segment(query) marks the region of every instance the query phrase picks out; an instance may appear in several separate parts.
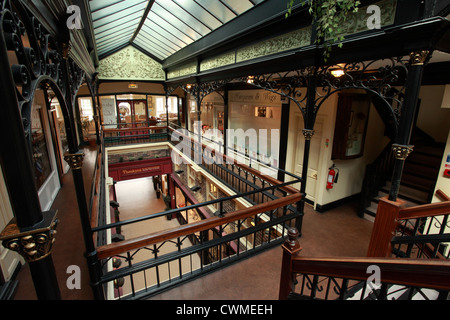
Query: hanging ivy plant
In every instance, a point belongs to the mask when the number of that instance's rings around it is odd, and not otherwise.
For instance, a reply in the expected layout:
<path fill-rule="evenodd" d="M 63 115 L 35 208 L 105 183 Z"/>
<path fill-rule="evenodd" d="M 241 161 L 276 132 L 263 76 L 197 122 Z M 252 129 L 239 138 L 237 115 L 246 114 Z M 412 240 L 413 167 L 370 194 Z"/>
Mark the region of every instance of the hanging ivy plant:
<path fill-rule="evenodd" d="M 332 44 L 337 43 L 339 48 L 343 46 L 342 42 L 344 38 L 342 34 L 343 30 L 342 27 L 349 14 L 357 12 L 361 1 L 345 0 L 299 0 L 302 6 L 309 6 L 309 12 L 316 24 L 316 43 L 319 44 L 324 43 L 324 61 L 326 62 L 330 55 Z M 286 18 L 290 16 L 294 4 L 297 0 L 290 0 L 287 4 L 288 10 L 286 14 Z"/>

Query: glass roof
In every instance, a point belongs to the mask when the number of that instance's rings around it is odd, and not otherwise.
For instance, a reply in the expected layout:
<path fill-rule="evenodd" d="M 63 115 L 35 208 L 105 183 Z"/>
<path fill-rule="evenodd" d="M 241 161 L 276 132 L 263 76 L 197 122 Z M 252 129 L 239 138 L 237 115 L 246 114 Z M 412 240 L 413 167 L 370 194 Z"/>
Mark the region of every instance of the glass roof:
<path fill-rule="evenodd" d="M 195 41 L 196 41 L 258 4 L 265 0 L 89 0 L 98 55 L 102 58 L 128 44 L 134 44 L 150 53 L 156 58 L 162 60 Z"/>

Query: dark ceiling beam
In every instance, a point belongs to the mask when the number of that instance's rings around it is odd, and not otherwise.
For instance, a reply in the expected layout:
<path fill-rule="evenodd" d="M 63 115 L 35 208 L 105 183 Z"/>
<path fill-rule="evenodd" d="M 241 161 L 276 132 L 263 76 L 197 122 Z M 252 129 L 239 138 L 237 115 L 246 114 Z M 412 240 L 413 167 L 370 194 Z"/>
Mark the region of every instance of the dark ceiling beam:
<path fill-rule="evenodd" d="M 95 67 L 99 66 L 98 65 L 99 61 L 97 50 L 96 42 L 93 30 L 94 30 L 93 25 L 92 17 L 88 0 L 73 0 L 75 5 L 76 3 L 80 7 L 81 11 L 82 20 L 84 25 L 83 31 L 87 42 L 88 48 L 87 48 L 92 58 Z"/>
<path fill-rule="evenodd" d="M 418 22 L 392 27 L 376 32 L 363 33 L 345 40 L 341 49 L 333 45 L 331 55 L 326 65 L 357 61 L 366 61 L 407 55 L 413 51 L 426 49 L 435 50 L 441 50 L 441 40 L 450 37 L 450 22 L 442 17 L 437 17 Z M 230 79 L 252 75 L 295 70 L 310 66 L 324 65 L 322 53 L 323 47 L 316 45 L 310 45 L 301 48 L 272 55 L 198 73 L 195 77 L 199 82 L 206 82 L 224 79 Z M 187 83 L 193 79 L 192 75 L 185 78 L 173 79 L 166 81 L 170 84 Z"/>
<path fill-rule="evenodd" d="M 209 34 L 177 52 L 164 60 L 163 68 L 169 68 L 181 64 L 185 61 L 211 50 L 215 47 L 225 45 L 239 36 L 241 37 L 246 34 L 255 30 L 271 21 L 277 18 L 279 20 L 285 20 L 284 15 L 287 9 L 285 1 L 275 0 L 268 0 L 237 17 L 228 23 L 217 29 L 209 33 Z"/>
<path fill-rule="evenodd" d="M 184 64 L 188 61 L 196 59 L 201 60 L 206 57 L 210 56 L 245 45 L 257 39 L 262 40 L 271 36 L 282 33 L 283 27 L 285 32 L 296 29 L 311 23 L 311 19 L 305 8 L 298 4 L 293 8 L 291 16 L 287 19 L 284 17 L 287 11 L 285 2 L 277 0 L 267 0 L 249 11 L 235 18 L 231 22 L 216 30 L 210 33 L 201 39 L 182 49 L 164 60 L 162 67 L 168 71 Z M 446 5 L 441 5 L 438 13 L 436 7 L 439 0 L 397 0 L 397 7 L 395 19 L 395 25 L 404 25 L 432 17 L 445 11 Z M 379 0 L 361 0 L 360 8 L 379 2 Z M 444 0 L 445 3 L 450 0 Z"/>
<path fill-rule="evenodd" d="M 131 45 L 139 33 L 146 20 L 149 13 L 155 1 L 156 0 L 150 0 L 144 12 L 140 22 L 138 26 L 130 40 L 129 42 Z"/>

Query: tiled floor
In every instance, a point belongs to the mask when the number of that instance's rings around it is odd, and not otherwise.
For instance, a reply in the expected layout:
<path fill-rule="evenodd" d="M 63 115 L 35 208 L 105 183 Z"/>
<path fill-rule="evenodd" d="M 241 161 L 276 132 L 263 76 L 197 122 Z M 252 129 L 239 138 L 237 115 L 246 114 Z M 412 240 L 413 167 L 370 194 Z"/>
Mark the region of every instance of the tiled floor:
<path fill-rule="evenodd" d="M 182 285 L 151 298 L 153 300 L 173 300 L 184 299 L 221 300 L 226 299 L 243 300 L 247 299 L 256 300 L 277 299 L 281 264 L 282 247 L 277 247 L 233 265 Z M 61 292 L 62 300 L 89 300 L 93 299 L 89 283 L 89 278 L 84 255 L 84 247 L 77 204 L 74 190 L 71 171 L 64 176 L 64 183 L 52 207 L 58 209 L 60 222 L 58 228 L 58 233 L 52 255 Z M 355 205 L 351 203 L 323 213 L 316 213 L 310 206 L 306 206 L 303 227 L 303 235 L 299 240 L 303 248 L 301 256 L 365 256 L 373 224 L 369 221 L 357 217 L 355 211 Z M 36 297 L 28 266 L 24 265 L 17 276 L 19 283 L 15 296 L 15 300 L 35 300 Z M 66 271 L 69 265 L 78 265 L 81 269 L 82 282 L 80 290 L 67 288 L 66 282 L 69 275 Z M 83 168 L 86 190 L 90 190 L 90 186 L 95 155 L 93 151 L 87 150 Z M 124 192 L 119 190 L 118 195 L 121 206 L 121 217 L 128 215 L 126 211 L 126 201 L 131 198 L 126 196 L 120 199 Z M 131 214 L 149 213 L 148 207 L 141 199 Z M 133 183 L 124 184 L 124 189 L 128 193 L 143 193 L 142 186 L 135 186 L 139 192 L 133 189 Z M 151 196 L 147 200 L 156 201 L 156 206 L 161 204 Z M 144 194 L 152 192 L 150 187 Z M 153 201 L 153 209 L 158 210 Z"/>

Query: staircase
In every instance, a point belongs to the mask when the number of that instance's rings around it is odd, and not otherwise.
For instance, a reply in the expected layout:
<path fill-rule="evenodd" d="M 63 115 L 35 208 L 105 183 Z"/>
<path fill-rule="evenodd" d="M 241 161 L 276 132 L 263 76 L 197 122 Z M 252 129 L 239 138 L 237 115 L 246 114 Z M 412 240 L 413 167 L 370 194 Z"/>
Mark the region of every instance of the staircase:
<path fill-rule="evenodd" d="M 450 217 L 450 197 L 438 189 L 436 196 L 443 201 L 406 208 L 399 202 L 394 202 L 384 199 L 380 201 L 366 257 L 302 257 L 300 253 L 301 249 L 296 230 L 289 229 L 288 238 L 283 246 L 282 270 L 280 280 L 279 298 L 295 300 L 450 300 L 450 253 L 446 246 L 450 239 L 450 227 L 447 223 Z"/>
<path fill-rule="evenodd" d="M 405 162 L 399 191 L 398 198 L 406 202 L 406 206 L 414 206 L 431 202 L 440 165 L 445 147 L 435 141 L 416 127 L 412 141 L 414 148 Z M 390 178 L 392 174 L 392 169 L 393 161 L 388 161 L 384 158 L 393 158 L 390 152 L 390 143 L 373 164 L 368 166 L 362 193 L 362 200 L 360 210 L 360 216 L 373 221 L 377 208 L 379 199 L 389 194 L 391 183 Z"/>

